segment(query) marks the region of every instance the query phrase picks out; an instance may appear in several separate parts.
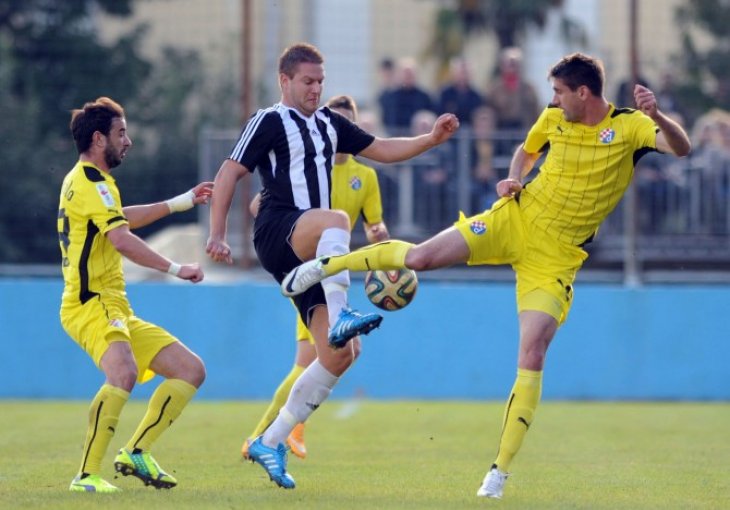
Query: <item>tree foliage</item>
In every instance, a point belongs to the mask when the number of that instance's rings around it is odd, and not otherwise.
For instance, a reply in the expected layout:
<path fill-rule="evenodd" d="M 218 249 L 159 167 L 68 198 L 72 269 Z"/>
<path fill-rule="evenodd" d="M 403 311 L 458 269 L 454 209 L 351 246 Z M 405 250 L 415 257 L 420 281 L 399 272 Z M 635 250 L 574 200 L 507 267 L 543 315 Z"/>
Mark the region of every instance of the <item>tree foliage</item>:
<path fill-rule="evenodd" d="M 446 69 L 450 60 L 454 57 L 462 55 L 468 38 L 476 34 L 486 32 L 493 33 L 498 41 L 498 51 L 505 47 L 522 45 L 527 30 L 533 28 L 544 29 L 550 12 L 562 8 L 565 0 L 458 0 L 455 7 L 445 7 L 437 11 L 434 23 L 433 37 L 424 54 L 437 58 L 442 71 Z M 561 16 L 561 24 L 563 33 L 567 39 L 585 43 L 586 35 L 581 26 L 569 17 Z"/>
<path fill-rule="evenodd" d="M 714 106 L 730 111 L 730 29 L 730 3 L 726 0 L 687 0 L 685 4 L 677 9 L 676 16 L 682 39 L 682 50 L 677 59 L 680 72 L 676 73 L 676 80 L 679 86 L 678 94 L 682 97 L 689 117 L 693 119 Z M 697 42 L 699 34 L 710 39 L 710 44 L 701 44 Z"/>
<path fill-rule="evenodd" d="M 210 118 L 202 100 L 204 85 L 202 63 L 195 52 L 166 49 L 159 61 L 152 62 L 142 57 L 139 48 L 146 34 L 145 26 L 137 26 L 112 43 L 104 45 L 100 39 L 95 15 L 101 11 L 114 16 L 131 16 L 134 6 L 133 0 L 5 0 L 0 3 L 0 107 L 3 117 L 0 127 L 0 184 L 4 197 L 0 204 L 0 263 L 57 263 L 59 258 L 56 228 L 58 197 L 61 180 L 78 158 L 69 131 L 70 111 L 100 96 L 109 96 L 124 105 L 134 146 L 123 164 L 115 172 L 126 204 L 156 201 L 189 189 L 197 180 L 197 132 L 200 122 Z M 216 98 L 229 107 L 236 95 Z M 191 215 L 172 216 L 170 221 L 190 221 Z M 158 222 L 153 228 L 165 227 L 166 222 Z"/>

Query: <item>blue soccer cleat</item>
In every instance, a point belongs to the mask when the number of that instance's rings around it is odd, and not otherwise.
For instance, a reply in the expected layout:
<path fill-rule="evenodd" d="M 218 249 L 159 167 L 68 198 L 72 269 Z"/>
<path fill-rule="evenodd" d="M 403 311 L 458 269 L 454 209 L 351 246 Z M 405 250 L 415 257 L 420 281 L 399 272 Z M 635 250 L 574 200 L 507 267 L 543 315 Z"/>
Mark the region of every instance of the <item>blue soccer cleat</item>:
<path fill-rule="evenodd" d="M 337 321 L 330 331 L 328 339 L 330 345 L 335 348 L 342 348 L 355 336 L 367 334 L 374 329 L 379 327 L 383 319 L 381 315 L 374 313 L 361 313 L 345 307 L 340 313 Z"/>
<path fill-rule="evenodd" d="M 292 489 L 296 487 L 295 480 L 286 472 L 287 454 L 287 450 L 284 444 L 280 443 L 277 448 L 272 448 L 263 444 L 261 435 L 249 444 L 248 454 L 251 461 L 260 464 L 267 472 L 271 480 L 275 482 L 278 486 L 287 489 Z"/>

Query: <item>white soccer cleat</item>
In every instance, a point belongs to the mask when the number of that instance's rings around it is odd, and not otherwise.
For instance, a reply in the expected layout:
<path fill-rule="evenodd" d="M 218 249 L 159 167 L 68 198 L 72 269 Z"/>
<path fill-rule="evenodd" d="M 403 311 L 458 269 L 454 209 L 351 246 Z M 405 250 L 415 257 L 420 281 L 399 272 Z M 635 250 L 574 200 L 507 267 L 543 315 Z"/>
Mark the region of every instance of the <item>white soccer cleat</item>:
<path fill-rule="evenodd" d="M 284 296 L 291 297 L 301 294 L 327 277 L 323 267 L 322 260 L 329 258 L 324 256 L 303 263 L 292 270 L 283 280 L 281 284 L 282 293 Z"/>
<path fill-rule="evenodd" d="M 494 498 L 498 499 L 502 498 L 504 485 L 510 474 L 502 472 L 495 466 L 493 466 L 486 475 L 481 486 L 477 492 L 477 496 L 482 497 Z"/>

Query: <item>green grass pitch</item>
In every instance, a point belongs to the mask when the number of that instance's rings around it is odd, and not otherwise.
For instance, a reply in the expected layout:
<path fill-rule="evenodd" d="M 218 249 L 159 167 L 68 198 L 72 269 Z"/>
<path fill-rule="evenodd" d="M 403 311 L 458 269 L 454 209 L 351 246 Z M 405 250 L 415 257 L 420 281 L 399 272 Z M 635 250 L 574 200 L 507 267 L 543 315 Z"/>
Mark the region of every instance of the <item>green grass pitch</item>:
<path fill-rule="evenodd" d="M 303 461 L 290 456 L 289 469 L 299 485 L 293 492 L 276 488 L 260 467 L 240 461 L 240 443 L 265 408 L 265 402 L 230 402 L 194 401 L 156 446 L 153 452 L 159 463 L 178 478 L 179 486 L 166 492 L 144 486 L 135 478 L 114 477 L 112 452 L 126 441 L 144 410 L 144 402 L 132 400 L 125 409 L 101 474 L 124 490 L 121 494 L 105 495 L 69 493 L 67 488 L 78 467 L 88 403 L 76 401 L 0 401 L 0 509 L 242 509 L 462 509 L 490 507 L 504 509 L 730 509 L 730 403 L 625 403 L 543 402 L 517 460 L 513 461 L 503 501 L 477 499 L 476 491 L 495 453 L 503 407 L 501 403 L 412 401 L 331 401 L 325 404 L 311 419 L 305 434 L 310 457 Z"/>

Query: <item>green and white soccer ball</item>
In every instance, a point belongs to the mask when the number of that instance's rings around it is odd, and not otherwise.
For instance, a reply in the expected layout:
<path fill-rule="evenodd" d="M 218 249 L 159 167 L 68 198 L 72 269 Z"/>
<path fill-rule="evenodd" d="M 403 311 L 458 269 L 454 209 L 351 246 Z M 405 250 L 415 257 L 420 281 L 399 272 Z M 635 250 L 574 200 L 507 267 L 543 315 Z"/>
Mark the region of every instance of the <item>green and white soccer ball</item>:
<path fill-rule="evenodd" d="M 365 289 L 368 299 L 377 307 L 387 311 L 393 311 L 402 309 L 410 303 L 415 296 L 418 286 L 418 280 L 415 271 L 408 269 L 399 269 L 401 270 L 378 271 L 368 271 L 365 278 Z"/>

